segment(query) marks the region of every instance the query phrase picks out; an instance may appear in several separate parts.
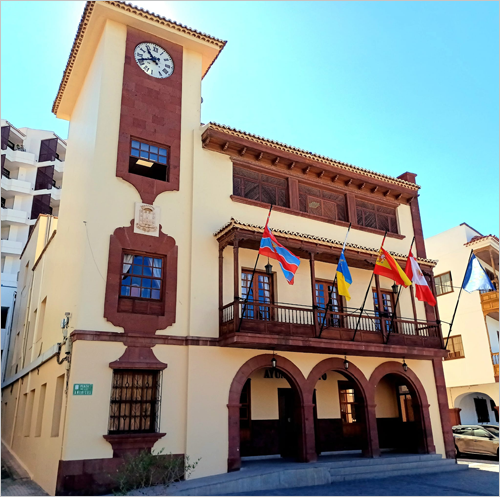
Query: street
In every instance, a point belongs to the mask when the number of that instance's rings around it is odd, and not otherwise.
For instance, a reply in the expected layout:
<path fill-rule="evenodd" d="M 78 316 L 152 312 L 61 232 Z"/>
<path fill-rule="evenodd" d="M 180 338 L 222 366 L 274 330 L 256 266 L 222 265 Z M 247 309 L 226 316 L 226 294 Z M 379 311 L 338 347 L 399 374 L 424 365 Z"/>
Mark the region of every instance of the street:
<path fill-rule="evenodd" d="M 293 488 L 255 493 L 241 493 L 236 495 L 307 496 L 425 496 L 497 496 L 499 492 L 499 462 L 493 458 L 485 456 L 466 456 L 458 459 L 458 464 L 469 464 L 469 471 L 427 474 L 354 482 L 338 483 L 334 485 Z"/>

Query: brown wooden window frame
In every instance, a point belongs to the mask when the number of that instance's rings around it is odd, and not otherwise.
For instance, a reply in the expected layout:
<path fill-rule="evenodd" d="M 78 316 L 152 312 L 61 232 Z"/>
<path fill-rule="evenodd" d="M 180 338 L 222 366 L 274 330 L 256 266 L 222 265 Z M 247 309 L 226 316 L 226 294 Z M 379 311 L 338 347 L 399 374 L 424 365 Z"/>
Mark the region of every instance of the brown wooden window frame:
<path fill-rule="evenodd" d="M 131 250 L 122 250 L 118 304 L 119 306 L 119 311 L 124 311 L 125 304 L 122 301 L 132 301 L 132 309 L 127 311 L 142 314 L 153 314 L 160 315 L 163 313 L 165 301 L 166 265 L 166 260 L 165 256 L 156 254 Z M 134 266 L 143 268 L 146 267 L 151 267 L 151 275 L 143 274 L 143 269 L 140 275 L 127 272 L 124 274 L 124 266 L 130 262 L 125 262 L 125 256 L 132 256 L 132 259 L 129 270 L 133 270 Z M 143 264 L 134 264 L 135 257 L 148 258 L 153 259 L 153 266 L 146 266 Z M 122 295 L 123 288 L 139 288 L 141 296 L 126 295 Z M 149 289 L 151 293 L 155 290 L 159 291 L 159 300 L 152 297 L 142 297 L 142 290 L 147 290 Z M 139 278 L 141 281 L 139 287 L 130 285 L 123 284 L 126 278 Z M 143 312 L 136 309 L 144 306 L 137 306 L 134 302 L 143 302 L 147 304 L 158 304 L 156 305 L 146 305 Z M 151 287 L 146 286 L 142 286 L 142 280 L 151 280 Z M 153 289 L 153 281 L 160 281 L 160 289 Z M 160 269 L 161 273 L 161 277 L 154 277 L 154 269 Z M 156 260 L 161 259 L 161 268 L 154 266 Z"/>
<path fill-rule="evenodd" d="M 454 292 L 452 274 L 451 276 L 451 271 L 448 271 L 435 276 L 434 275 L 434 279 L 436 288 L 436 295 L 439 296 L 448 294 Z M 445 292 L 440 292 L 441 289 L 446 287 L 441 282 L 441 277 L 449 274 L 449 282 L 450 290 Z"/>
<path fill-rule="evenodd" d="M 256 271 L 252 283 L 252 298 L 254 298 L 256 290 L 259 297 L 259 276 L 267 278 L 270 285 L 270 302 L 248 300 L 245 309 L 245 319 L 253 319 L 261 321 L 272 321 L 274 318 L 274 310 L 273 306 L 275 301 L 274 274 L 269 275 L 264 271 Z M 250 287 L 244 287 L 243 283 L 250 280 L 253 270 L 242 268 L 241 273 L 240 280 L 242 300 L 246 299 L 246 294 L 242 289 Z M 243 275 L 250 276 L 250 278 L 245 279 Z"/>
<path fill-rule="evenodd" d="M 233 194 L 234 196 L 257 202 L 276 205 L 283 208 L 289 208 L 290 204 L 288 188 L 288 182 L 287 178 L 256 171 L 250 168 L 243 167 L 240 165 L 233 164 Z M 252 183 L 258 187 L 258 198 L 253 198 L 257 195 L 247 196 L 251 190 L 246 190 L 246 185 Z M 273 188 L 275 192 L 274 200 L 269 197 L 265 197 L 266 188 L 269 193 Z M 283 194 L 281 199 L 279 195 L 280 190 Z M 277 182 L 282 182 L 281 186 Z M 254 185 L 254 192 L 256 192 Z M 275 183 L 269 180 L 275 181 Z"/>
<path fill-rule="evenodd" d="M 299 211 L 305 213 L 333 221 L 340 221 L 347 222 L 347 201 L 345 193 L 335 192 L 321 188 L 315 187 L 299 182 L 298 186 L 299 190 Z M 325 213 L 327 206 L 334 215 L 329 215 Z M 317 206 L 312 206 L 312 202 L 318 204 Z"/>
<path fill-rule="evenodd" d="M 108 428 L 108 434 L 156 433 L 160 431 L 161 392 L 162 376 L 162 371 L 115 369 L 113 373 L 110 401 Z M 150 379 L 151 385 L 146 384 Z"/>
<path fill-rule="evenodd" d="M 328 296 L 332 288 L 332 282 L 330 281 L 320 279 L 316 279 L 315 288 L 316 305 L 318 306 L 318 319 L 320 326 L 323 322 L 324 318 L 324 313 L 321 309 L 325 309 Z M 343 296 L 339 295 L 337 282 L 335 279 L 335 284 L 332 292 L 329 309 L 339 313 L 344 313 L 344 300 Z M 333 317 L 331 314 L 329 319 L 328 315 L 325 321 L 325 326 L 329 327 L 342 328 L 344 327 L 344 321 L 343 316 Z M 324 297 L 324 302 L 319 302 L 320 299 L 323 298 L 320 294 L 321 291 L 325 293 Z M 318 286 L 323 285 L 323 290 Z"/>
<path fill-rule="evenodd" d="M 449 353 L 448 357 L 445 358 L 445 360 L 451 360 L 465 358 L 464 349 L 463 343 L 461 335 L 455 335 L 449 337 L 447 349 Z M 459 342 L 461 349 L 459 347 L 458 351 L 456 347 L 456 342 Z"/>
<path fill-rule="evenodd" d="M 379 296 L 376 287 L 372 287 L 372 295 L 374 307 L 374 313 L 376 317 L 380 317 L 385 320 L 385 333 L 389 332 L 391 324 L 391 320 L 394 313 L 394 320 L 392 324 L 392 329 L 391 333 L 398 333 L 397 318 L 397 308 L 395 311 L 395 296 L 393 291 L 385 289 L 380 288 L 380 295 L 390 295 L 391 312 L 386 313 L 384 305 L 383 316 L 380 315 L 380 306 L 378 306 L 378 302 Z M 378 332 L 381 330 L 382 323 L 381 320 L 375 320 L 375 326 Z M 379 313 L 377 316 L 377 312 Z"/>
<path fill-rule="evenodd" d="M 363 404 L 358 397 L 357 389 L 353 383 L 350 381 L 338 380 L 338 388 L 340 407 L 340 411 L 342 423 L 349 424 L 358 423 L 362 421 L 362 414 Z M 353 401 L 348 400 L 348 395 L 352 395 Z M 352 393 L 346 392 L 352 389 Z M 352 408 L 354 405 L 354 411 Z M 349 415 L 351 418 L 349 421 Z"/>
<path fill-rule="evenodd" d="M 128 171 L 129 173 L 159 181 L 165 182 L 169 182 L 170 167 L 169 167 L 171 151 L 170 150 L 170 146 L 141 138 L 130 136 L 129 153 L 129 162 Z M 157 177 L 151 174 L 142 174 L 148 172 L 157 170 L 163 177 L 163 167 L 164 169 L 165 179 Z M 151 167 L 136 164 L 138 160 L 143 160 L 153 163 Z M 152 153 L 151 147 L 156 147 L 159 151 L 156 153 Z M 165 163 L 160 162 L 160 158 L 165 157 Z M 165 155 L 160 154 L 160 150 L 165 150 Z M 139 152 L 138 155 L 134 154 L 135 149 Z M 135 142 L 139 144 L 139 146 L 134 146 Z M 137 171 L 131 170 L 138 167 Z M 142 148 L 143 145 L 149 148 Z M 152 156 L 157 156 L 155 160 Z"/>
<path fill-rule="evenodd" d="M 375 202 L 370 202 L 364 199 L 356 198 L 356 223 L 360 226 L 372 229 L 376 229 L 383 232 L 387 229 L 388 233 L 399 234 L 399 230 L 397 216 L 396 207 L 390 207 L 386 205 L 382 205 Z M 383 226 L 382 221 L 383 216 L 388 218 L 388 226 Z M 369 215 L 374 216 L 374 222 L 369 223 L 368 218 Z"/>
<path fill-rule="evenodd" d="M 402 384 L 398 384 L 396 387 L 396 391 L 398 400 L 398 406 L 400 419 L 403 423 L 415 421 L 415 415 L 413 407 L 413 401 L 411 393 L 406 385 Z"/>

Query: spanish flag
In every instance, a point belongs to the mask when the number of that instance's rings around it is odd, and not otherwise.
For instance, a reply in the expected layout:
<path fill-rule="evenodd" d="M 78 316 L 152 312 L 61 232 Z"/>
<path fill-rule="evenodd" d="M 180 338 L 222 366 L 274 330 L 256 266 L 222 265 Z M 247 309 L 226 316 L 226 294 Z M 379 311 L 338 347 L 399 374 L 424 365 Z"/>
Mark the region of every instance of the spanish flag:
<path fill-rule="evenodd" d="M 395 283 L 399 285 L 403 285 L 405 288 L 411 285 L 411 281 L 405 273 L 394 259 L 385 249 L 381 247 L 375 266 L 374 273 L 375 274 L 386 277 L 392 279 Z"/>
<path fill-rule="evenodd" d="M 337 285 L 339 294 L 345 296 L 348 301 L 351 299 L 349 292 L 349 287 L 352 283 L 352 278 L 344 255 L 344 251 L 342 251 L 337 267 Z"/>

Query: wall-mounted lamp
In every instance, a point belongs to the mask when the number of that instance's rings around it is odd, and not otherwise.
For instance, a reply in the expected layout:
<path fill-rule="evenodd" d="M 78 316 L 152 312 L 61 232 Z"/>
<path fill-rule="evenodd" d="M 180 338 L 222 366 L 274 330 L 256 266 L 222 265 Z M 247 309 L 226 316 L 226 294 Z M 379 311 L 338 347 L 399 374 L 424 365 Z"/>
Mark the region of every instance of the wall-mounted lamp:
<path fill-rule="evenodd" d="M 274 355 L 274 350 L 273 352 L 273 356 L 271 360 L 271 364 L 273 369 L 275 369 L 277 364 L 277 360 Z"/>
<path fill-rule="evenodd" d="M 271 275 L 272 275 L 272 271 L 273 267 L 270 263 L 269 260 L 269 256 L 268 258 L 268 264 L 265 265 L 265 268 L 266 274 Z"/>
<path fill-rule="evenodd" d="M 347 371 L 349 367 L 349 362 L 346 357 L 346 355 L 344 361 L 343 365 L 344 363 L 344 367 Z"/>
<path fill-rule="evenodd" d="M 395 282 L 391 287 L 394 294 L 397 294 L 398 292 L 398 286 Z"/>
<path fill-rule="evenodd" d="M 408 370 L 408 366 L 405 361 L 405 358 L 403 358 L 403 362 L 402 366 L 404 371 L 406 372 Z"/>

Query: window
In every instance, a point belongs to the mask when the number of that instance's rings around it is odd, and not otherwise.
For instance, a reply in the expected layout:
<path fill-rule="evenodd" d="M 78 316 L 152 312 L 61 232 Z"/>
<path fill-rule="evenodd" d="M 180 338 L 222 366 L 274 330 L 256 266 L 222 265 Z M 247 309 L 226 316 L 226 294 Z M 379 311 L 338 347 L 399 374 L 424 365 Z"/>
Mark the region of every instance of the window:
<path fill-rule="evenodd" d="M 473 436 L 482 438 L 486 438 L 489 439 L 490 437 L 490 436 L 485 430 L 481 429 L 474 429 L 473 432 Z"/>
<path fill-rule="evenodd" d="M 338 383 L 340 402 L 341 418 L 343 423 L 355 423 L 360 421 L 359 416 L 361 413 L 361 404 L 353 385 L 347 381 L 339 381 Z"/>
<path fill-rule="evenodd" d="M 149 314 L 161 314 L 163 309 L 164 265 L 164 258 L 151 254 L 123 253 L 122 270 L 120 288 L 119 310 L 127 312 L 133 312 Z"/>
<path fill-rule="evenodd" d="M 465 357 L 464 354 L 462 339 L 460 335 L 456 336 L 451 336 L 448 341 L 448 345 L 447 350 L 449 351 L 449 355 L 446 360 L 461 358 Z"/>
<path fill-rule="evenodd" d="M 330 307 L 330 311 L 337 313 L 343 313 L 343 308 L 342 297 L 338 294 L 337 281 L 332 289 L 331 283 L 317 280 L 315 285 L 316 301 L 317 306 L 323 309 L 325 308 L 329 293 L 331 292 Z M 342 327 L 343 317 L 337 314 L 329 314 L 325 321 L 325 327 Z M 324 317 L 324 312 L 318 312 L 318 318 L 320 325 L 323 323 Z"/>
<path fill-rule="evenodd" d="M 435 277 L 436 292 L 438 296 L 449 293 L 453 292 L 452 280 L 451 275 L 451 271 L 446 273 L 442 274 Z"/>
<path fill-rule="evenodd" d="M 257 302 L 265 304 L 273 304 L 274 300 L 273 283 L 272 276 L 265 273 L 257 272 L 256 271 L 252 282 L 252 271 L 245 271 L 243 270 L 241 274 L 242 292 L 242 298 L 243 302 L 248 297 L 248 302 Z M 244 318 L 249 319 L 272 320 L 272 312 L 271 307 L 265 305 L 259 306 L 255 306 L 247 304 L 245 310 Z"/>
<path fill-rule="evenodd" d="M 240 167 L 234 166 L 233 171 L 233 195 L 249 199 L 288 208 L 288 184 L 286 179 L 271 176 Z"/>
<path fill-rule="evenodd" d="M 131 433 L 150 433 L 159 431 L 161 392 L 161 372 L 153 371 L 127 370 L 115 370 L 113 374 L 113 380 L 110 405 L 110 414 L 108 432 L 110 434 Z"/>
<path fill-rule="evenodd" d="M 305 185 L 299 183 L 299 207 L 300 211 L 328 218 L 328 219 L 335 220 L 346 221 L 346 215 L 345 196 L 341 194 L 338 194 L 322 190 Z"/>
<path fill-rule="evenodd" d="M 2 306 L 1 309 L 1 328 L 4 329 L 6 328 L 7 320 L 8 315 L 9 307 L 6 307 Z"/>
<path fill-rule="evenodd" d="M 375 204 L 359 200 L 356 201 L 357 219 L 358 225 L 383 231 L 387 230 L 389 232 L 398 234 L 396 214 L 396 209 Z"/>
<path fill-rule="evenodd" d="M 163 181 L 168 181 L 168 147 L 133 139 L 131 141 L 131 149 L 129 161 L 129 172 L 135 174 L 146 177 Z"/>
<path fill-rule="evenodd" d="M 475 408 L 478 420 L 478 423 L 488 423 L 490 420 L 488 408 L 487 404 L 486 399 L 478 398 L 474 398 L 474 400 Z"/>
<path fill-rule="evenodd" d="M 399 409 L 402 422 L 411 422 L 415 421 L 415 420 L 411 395 L 406 385 L 398 385 L 398 391 Z"/>

